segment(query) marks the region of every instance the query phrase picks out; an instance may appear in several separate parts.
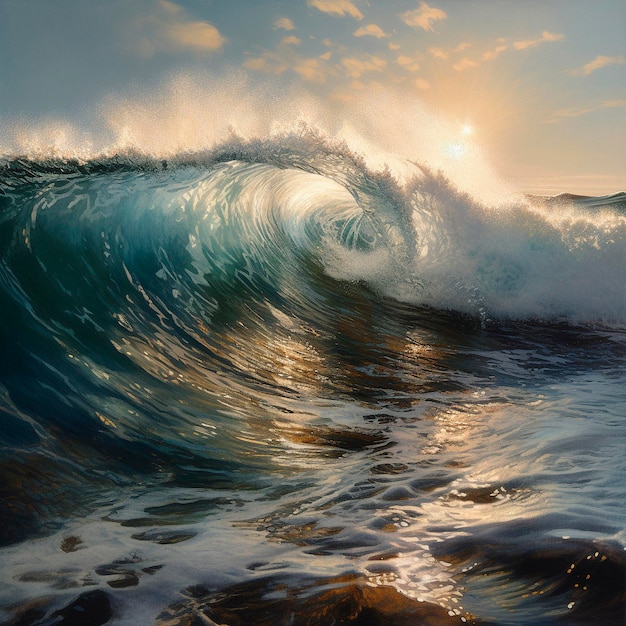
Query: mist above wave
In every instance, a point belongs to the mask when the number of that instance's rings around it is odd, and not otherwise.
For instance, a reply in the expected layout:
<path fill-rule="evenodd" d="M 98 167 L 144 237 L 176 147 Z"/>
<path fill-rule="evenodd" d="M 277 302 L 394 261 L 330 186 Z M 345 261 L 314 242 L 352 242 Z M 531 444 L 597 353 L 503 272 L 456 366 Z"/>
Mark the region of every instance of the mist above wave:
<path fill-rule="evenodd" d="M 247 141 L 297 133 L 301 125 L 317 129 L 324 135 L 346 143 L 352 150 L 362 155 L 369 168 L 379 169 L 387 165 L 398 178 L 412 175 L 411 161 L 419 161 L 431 169 L 444 171 L 459 187 L 488 202 L 499 202 L 513 194 L 511 188 L 494 173 L 486 151 L 468 137 L 460 137 L 459 125 L 432 112 L 414 96 L 371 88 L 357 92 L 349 99 L 328 99 L 266 83 L 259 85 L 243 74 L 232 74 L 220 77 L 178 72 L 150 90 L 129 90 L 125 93 L 114 94 L 96 106 L 81 119 L 50 118 L 35 120 L 5 120 L 3 136 L 0 142 L 0 154 L 26 157 L 39 160 L 52 157 L 66 159 L 75 158 L 83 161 L 129 153 L 160 158 L 211 150 L 235 136 Z"/>

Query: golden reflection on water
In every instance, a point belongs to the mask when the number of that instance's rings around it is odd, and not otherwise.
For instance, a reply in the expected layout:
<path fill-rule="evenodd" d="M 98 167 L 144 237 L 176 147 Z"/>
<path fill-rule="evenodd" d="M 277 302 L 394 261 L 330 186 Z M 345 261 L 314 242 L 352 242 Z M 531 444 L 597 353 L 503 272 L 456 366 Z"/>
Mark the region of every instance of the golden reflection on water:
<path fill-rule="evenodd" d="M 348 563 L 364 574 L 371 586 L 392 586 L 407 597 L 444 606 L 450 617 L 472 621 L 464 606 L 463 576 L 471 572 L 478 562 L 454 563 L 433 554 L 432 545 L 471 534 L 474 528 L 532 519 L 539 505 L 546 506 L 545 495 L 519 484 L 520 474 L 530 470 L 529 459 L 502 457 L 507 451 L 498 447 L 507 422 L 521 420 L 520 411 L 540 412 L 541 400 L 529 395 L 526 407 L 515 406 L 504 396 L 492 395 L 488 387 L 477 387 L 454 361 L 449 349 L 438 346 L 436 333 L 414 327 L 402 334 L 378 332 L 372 319 L 330 320 L 324 331 L 313 332 L 305 322 L 268 307 L 271 318 L 250 315 L 221 331 L 219 337 L 203 336 L 201 350 L 167 343 L 157 332 L 150 340 L 126 334 L 115 346 L 155 380 L 165 382 L 167 398 L 161 396 L 157 385 L 149 392 L 155 403 L 168 402 L 178 410 L 177 436 L 202 442 L 217 438 L 222 449 L 264 462 L 287 477 L 314 477 L 316 484 L 283 496 L 277 509 L 245 524 L 273 541 L 292 545 L 320 558 L 333 557 L 336 568 Z M 331 540 L 346 541 L 362 532 L 374 534 L 377 543 L 370 548 L 349 548 L 345 554 Z M 442 479 L 427 490 L 411 487 L 411 480 L 430 471 L 440 472 Z M 104 410 L 98 415 L 103 425 L 113 427 L 120 422 Z M 127 386 L 127 398 L 134 399 L 137 389 Z M 195 413 L 185 412 L 189 404 L 196 407 Z M 352 497 L 363 504 L 352 505 Z M 193 403 L 185 396 L 194 393 Z"/>

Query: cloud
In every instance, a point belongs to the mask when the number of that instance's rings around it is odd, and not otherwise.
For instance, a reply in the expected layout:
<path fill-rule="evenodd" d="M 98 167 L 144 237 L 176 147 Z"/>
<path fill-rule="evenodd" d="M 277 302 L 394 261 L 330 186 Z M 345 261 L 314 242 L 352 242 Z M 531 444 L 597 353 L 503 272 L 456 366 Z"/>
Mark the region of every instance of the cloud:
<path fill-rule="evenodd" d="M 440 48 L 433 47 L 429 49 L 429 53 L 435 58 L 444 59 L 444 60 L 448 58 L 449 57 L 449 53 L 445 50 L 442 48 Z"/>
<path fill-rule="evenodd" d="M 573 118 L 581 116 L 591 112 L 598 109 L 595 107 L 588 107 L 586 108 L 572 108 L 560 109 L 554 112 L 552 116 L 551 121 L 560 121 L 564 118 Z"/>
<path fill-rule="evenodd" d="M 154 14 L 145 16 L 130 24 L 132 35 L 133 46 L 136 53 L 145 58 L 149 58 L 158 52 L 179 52 L 192 51 L 198 54 L 206 54 L 220 50 L 227 41 L 215 26 L 205 21 L 196 21 L 189 19 L 183 7 L 169 0 L 160 0 Z"/>
<path fill-rule="evenodd" d="M 364 17 L 357 7 L 349 0 L 307 0 L 307 5 L 328 14 L 340 16 L 350 15 L 355 19 L 360 20 Z"/>
<path fill-rule="evenodd" d="M 396 59 L 396 63 L 406 70 L 410 72 L 414 72 L 419 70 L 420 66 L 417 59 L 405 56 L 406 55 L 401 55 Z"/>
<path fill-rule="evenodd" d="M 545 42 L 552 42 L 561 41 L 565 39 L 565 35 L 561 34 L 551 33 L 547 31 L 543 31 L 542 34 L 542 41 Z"/>
<path fill-rule="evenodd" d="M 291 69 L 306 80 L 312 82 L 321 83 L 326 81 L 326 74 L 319 60 L 315 58 L 308 58 L 300 61 Z"/>
<path fill-rule="evenodd" d="M 551 33 L 547 31 L 543 31 L 541 37 L 535 39 L 529 40 L 517 41 L 512 44 L 516 50 L 521 50 L 530 48 L 535 47 L 543 43 L 550 42 L 554 42 L 561 41 L 565 39 L 565 35 L 559 34 Z"/>
<path fill-rule="evenodd" d="M 482 58 L 483 60 L 487 61 L 496 59 L 501 53 L 507 50 L 507 45 L 500 45 L 491 50 L 483 53 Z"/>
<path fill-rule="evenodd" d="M 250 70 L 257 71 L 268 74 L 280 75 L 288 69 L 288 65 L 275 53 L 267 51 L 260 57 L 256 57 L 246 60 L 243 64 L 244 67 Z"/>
<path fill-rule="evenodd" d="M 365 27 L 361 27 L 352 34 L 357 37 L 366 36 L 372 36 L 378 38 L 384 38 L 388 36 L 378 25 L 374 24 L 370 24 Z"/>
<path fill-rule="evenodd" d="M 599 69 L 610 65 L 619 64 L 626 64 L 626 57 L 622 56 L 611 57 L 599 55 L 594 60 L 579 68 L 570 72 L 573 75 L 588 75 Z"/>
<path fill-rule="evenodd" d="M 626 107 L 626 100 L 607 100 L 594 106 L 579 108 L 566 108 L 557 110 L 553 112 L 552 117 L 548 119 L 545 123 L 559 123 L 566 119 L 576 118 L 604 109 L 611 108 Z"/>
<path fill-rule="evenodd" d="M 376 71 L 381 72 L 386 65 L 386 61 L 374 56 L 369 56 L 369 60 L 363 60 L 352 57 L 343 58 L 341 62 L 349 76 L 353 78 L 358 78 L 363 74 L 370 71 Z"/>
<path fill-rule="evenodd" d="M 466 42 L 462 42 L 454 48 L 450 49 L 446 49 L 438 47 L 431 47 L 428 52 L 435 58 L 446 60 L 452 55 L 463 51 L 471 47 L 473 44 Z"/>
<path fill-rule="evenodd" d="M 179 15 L 185 12 L 184 11 L 183 7 L 169 0 L 162 0 L 158 3 L 163 10 L 171 15 Z"/>
<path fill-rule="evenodd" d="M 293 45 L 299 45 L 301 42 L 299 38 L 292 36 L 285 36 L 273 50 L 265 50 L 258 56 L 248 58 L 243 64 L 245 68 L 252 71 L 275 75 L 281 75 L 287 72 L 293 72 L 306 81 L 317 83 L 324 83 L 329 75 L 337 74 L 326 62 L 333 56 L 331 50 L 315 58 L 304 58 Z"/>
<path fill-rule="evenodd" d="M 389 50 L 390 50 L 394 51 L 400 49 L 401 46 L 399 44 L 395 43 L 389 42 L 388 46 Z"/>
<path fill-rule="evenodd" d="M 478 63 L 466 57 L 465 57 L 453 65 L 453 69 L 459 72 L 478 66 Z"/>
<path fill-rule="evenodd" d="M 434 21 L 447 19 L 447 13 L 439 8 L 430 7 L 427 3 L 422 1 L 418 9 L 410 10 L 405 12 L 400 15 L 401 19 L 409 26 L 421 28 L 426 31 L 434 31 L 432 24 Z"/>
<path fill-rule="evenodd" d="M 170 24 L 166 29 L 166 35 L 169 41 L 172 45 L 181 49 L 192 49 L 198 52 L 209 52 L 219 50 L 224 44 L 226 40 L 215 26 L 207 22 L 198 21 L 196 22 L 182 22 Z"/>
<path fill-rule="evenodd" d="M 282 17 L 277 19 L 274 24 L 274 29 L 282 29 L 288 31 L 295 30 L 295 26 L 292 20 L 286 17 Z"/>

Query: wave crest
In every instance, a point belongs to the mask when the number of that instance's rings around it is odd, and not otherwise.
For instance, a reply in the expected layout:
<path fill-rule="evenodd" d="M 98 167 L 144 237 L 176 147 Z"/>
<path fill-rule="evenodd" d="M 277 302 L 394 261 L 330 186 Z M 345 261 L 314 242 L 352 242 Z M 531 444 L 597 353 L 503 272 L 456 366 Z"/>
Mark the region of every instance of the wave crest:
<path fill-rule="evenodd" d="M 415 305 L 463 312 L 483 319 L 537 319 L 622 325 L 626 316 L 626 301 L 619 287 L 626 249 L 626 220 L 610 198 L 603 204 L 572 201 L 567 209 L 531 198 L 508 206 L 488 207 L 458 189 L 441 173 L 413 162 L 411 175 L 399 180 L 388 167 L 375 171 L 343 141 L 331 141 L 319 131 L 302 123 L 296 130 L 261 139 L 246 140 L 233 134 L 214 149 L 158 159 L 132 152 L 88 161 L 50 159 L 39 161 L 12 159 L 2 164 L 4 202 L 21 208 L 24 233 L 42 224 L 74 242 L 104 233 L 96 248 L 114 231 L 122 242 L 122 264 L 132 275 L 135 258 L 158 254 L 154 272 L 179 277 L 175 293 L 192 293 L 201 282 L 210 291 L 247 287 L 252 294 L 273 293 L 283 304 L 289 300 L 301 303 L 319 300 L 320 284 L 310 285 L 313 270 L 339 281 L 359 282 L 385 297 Z M 161 260 L 188 258 L 182 269 Z M 30 210 L 23 209 L 26 190 L 31 195 Z M 102 249 L 103 259 L 113 254 Z"/>

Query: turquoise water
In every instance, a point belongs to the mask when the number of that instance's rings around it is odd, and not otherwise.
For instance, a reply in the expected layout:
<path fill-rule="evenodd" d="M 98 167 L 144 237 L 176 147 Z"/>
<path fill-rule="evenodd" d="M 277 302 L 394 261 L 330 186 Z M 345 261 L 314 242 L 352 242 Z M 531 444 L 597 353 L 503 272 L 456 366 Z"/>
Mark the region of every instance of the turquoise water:
<path fill-rule="evenodd" d="M 624 612 L 626 348 L 626 226 L 622 197 L 526 199 L 508 207 L 490 208 L 457 191 L 449 180 L 416 166 L 414 176 L 400 183 L 387 171 L 371 172 L 357 155 L 315 136 L 261 142 L 234 142 L 209 152 L 165 161 L 127 155 L 93 162 L 6 160 L 0 171 L 0 476 L 0 605 L 7 621 L 31 601 L 42 603 L 40 623 L 85 591 L 104 590 L 114 609 L 110 624 L 152 624 L 191 587 L 236 598 L 237 585 L 256 584 L 265 599 L 286 588 L 300 598 L 330 579 L 339 587 L 348 575 L 370 587 L 391 587 L 413 601 L 442 608 L 452 621 L 500 624 L 623 623 Z"/>

